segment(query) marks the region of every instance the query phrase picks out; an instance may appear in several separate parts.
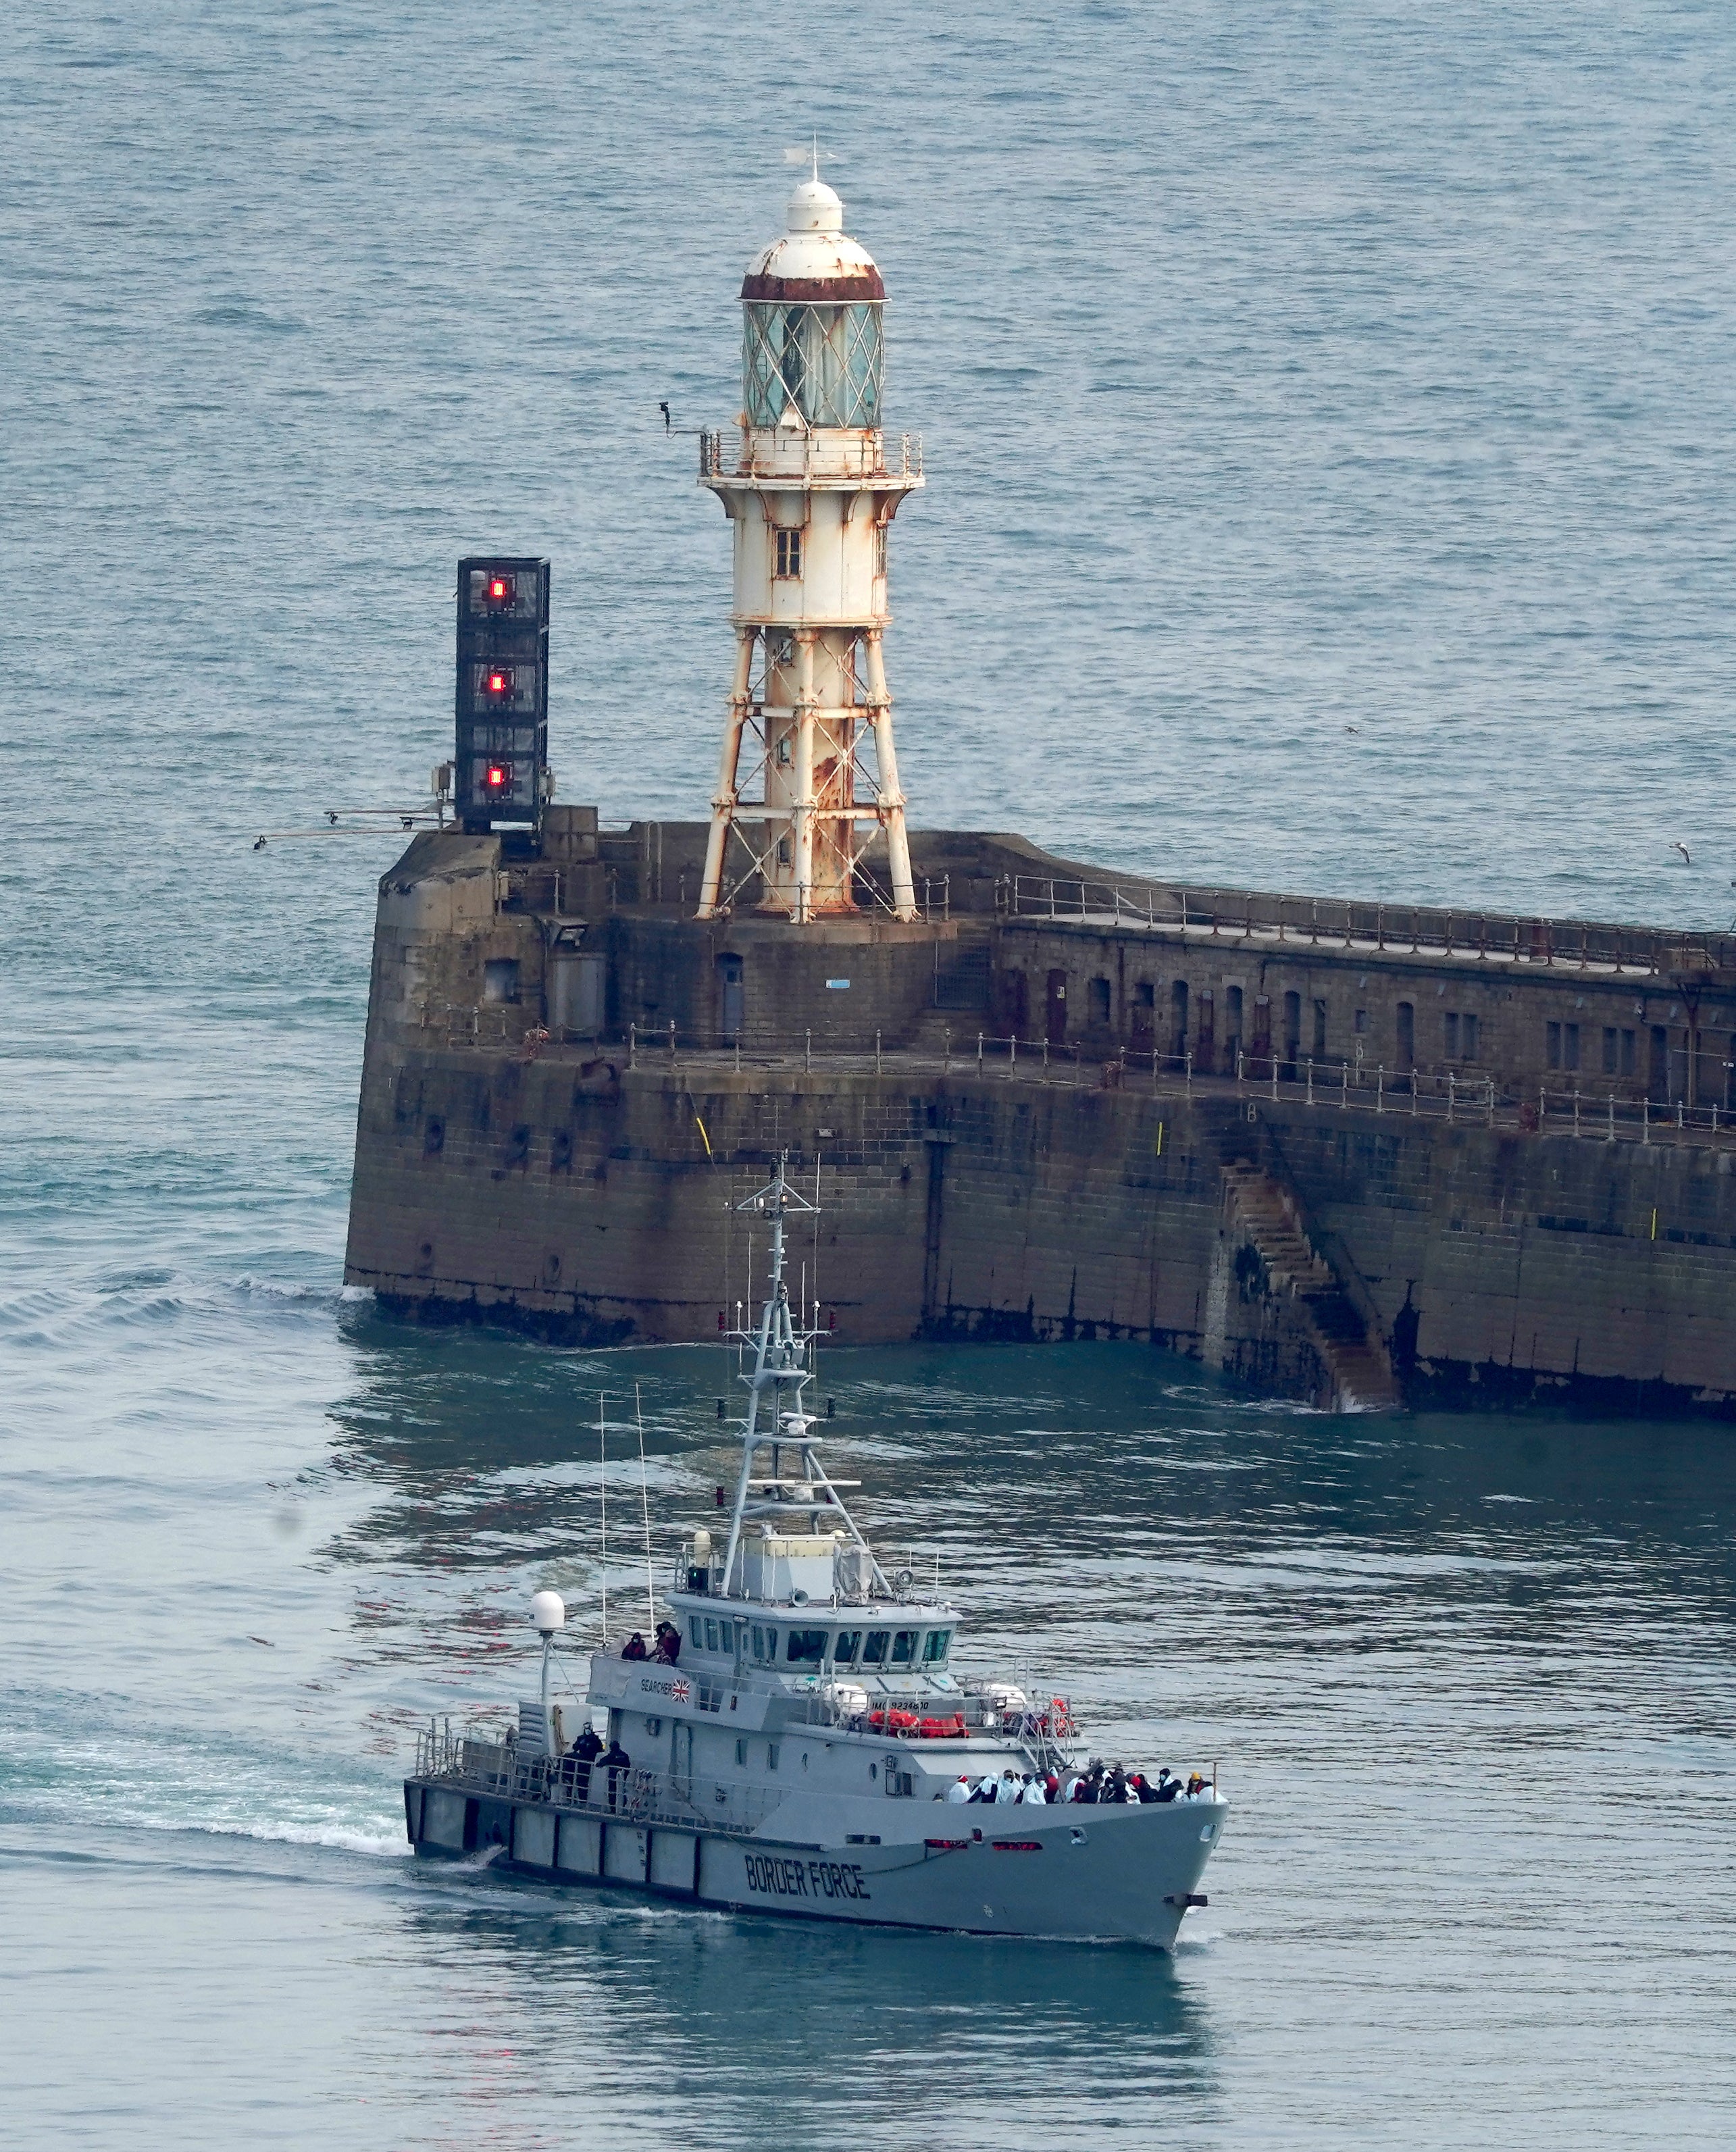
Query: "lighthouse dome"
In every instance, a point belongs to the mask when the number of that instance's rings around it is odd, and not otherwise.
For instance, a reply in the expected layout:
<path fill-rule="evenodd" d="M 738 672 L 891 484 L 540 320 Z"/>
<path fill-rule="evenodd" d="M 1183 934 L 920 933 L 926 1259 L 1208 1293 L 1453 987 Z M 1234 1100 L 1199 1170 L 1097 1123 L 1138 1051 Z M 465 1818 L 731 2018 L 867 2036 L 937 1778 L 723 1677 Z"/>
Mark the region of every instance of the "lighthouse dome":
<path fill-rule="evenodd" d="M 868 251 L 843 232 L 843 203 L 835 190 L 815 175 L 800 180 L 786 204 L 786 232 L 757 256 L 743 285 L 741 297 L 746 302 L 804 302 L 835 304 L 883 300 L 886 292 L 877 268 Z"/>

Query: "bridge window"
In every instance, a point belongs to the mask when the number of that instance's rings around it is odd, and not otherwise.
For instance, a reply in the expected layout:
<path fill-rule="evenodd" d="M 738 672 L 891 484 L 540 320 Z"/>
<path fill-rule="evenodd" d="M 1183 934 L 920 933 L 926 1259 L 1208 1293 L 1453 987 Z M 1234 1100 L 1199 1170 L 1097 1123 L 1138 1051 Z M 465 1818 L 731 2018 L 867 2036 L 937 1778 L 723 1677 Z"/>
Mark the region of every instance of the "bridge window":
<path fill-rule="evenodd" d="M 893 1640 L 892 1661 L 893 1665 L 907 1665 L 915 1661 L 917 1632 L 911 1631 L 901 1631 L 895 1633 Z"/>
<path fill-rule="evenodd" d="M 845 1631 L 838 1633 L 834 1647 L 833 1659 L 835 1666 L 845 1667 L 853 1664 L 860 1646 L 861 1632 L 854 1631 Z"/>
<path fill-rule="evenodd" d="M 863 1667 L 882 1665 L 886 1662 L 890 1639 L 890 1632 L 875 1631 L 865 1635 L 860 1662 Z"/>
<path fill-rule="evenodd" d="M 943 1629 L 928 1632 L 924 1639 L 922 1657 L 924 1664 L 942 1666 L 947 1661 L 952 1632 Z"/>
<path fill-rule="evenodd" d="M 788 1663 L 821 1663 L 825 1659 L 828 1633 L 825 1629 L 792 1630 L 787 1632 L 786 1660 Z"/>
<path fill-rule="evenodd" d="M 704 1622 L 705 1647 L 708 1652 L 716 1653 L 718 1648 L 718 1628 L 715 1620 L 707 1618 Z"/>

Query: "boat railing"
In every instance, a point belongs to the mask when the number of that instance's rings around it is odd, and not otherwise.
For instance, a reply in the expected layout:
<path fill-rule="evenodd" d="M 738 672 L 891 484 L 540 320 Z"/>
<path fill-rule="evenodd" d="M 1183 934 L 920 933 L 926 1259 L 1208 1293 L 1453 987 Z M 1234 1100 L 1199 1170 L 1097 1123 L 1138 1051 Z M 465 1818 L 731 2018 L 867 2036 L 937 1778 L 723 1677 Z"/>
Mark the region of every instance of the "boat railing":
<path fill-rule="evenodd" d="M 874 1698 L 865 1710 L 860 1705 L 861 1689 L 845 1683 L 823 1686 L 791 1699 L 784 1720 L 786 1725 L 833 1728 L 911 1743 L 966 1735 L 992 1734 L 1050 1747 L 1071 1735 L 1075 1725 L 1069 1699 L 1057 1695 L 1041 1703 L 1034 1693 L 1024 1710 L 1008 1710 L 992 1697 L 960 1692 Z"/>
<path fill-rule="evenodd" d="M 607 1820 L 747 1835 L 758 1830 L 784 1800 L 785 1789 L 701 1772 L 678 1774 L 642 1767 L 608 1768 L 594 1762 L 587 1770 L 571 1758 L 519 1757 L 515 1742 L 493 1740 L 435 1726 L 418 1734 L 415 1776 L 502 1799 L 536 1802 Z"/>

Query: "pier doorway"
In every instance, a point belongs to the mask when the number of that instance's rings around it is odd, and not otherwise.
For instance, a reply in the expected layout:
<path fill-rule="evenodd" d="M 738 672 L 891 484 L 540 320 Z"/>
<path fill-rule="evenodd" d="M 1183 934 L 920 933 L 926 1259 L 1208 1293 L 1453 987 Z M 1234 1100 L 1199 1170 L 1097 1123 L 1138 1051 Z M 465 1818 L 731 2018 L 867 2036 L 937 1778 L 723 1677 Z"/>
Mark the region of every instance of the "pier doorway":
<path fill-rule="evenodd" d="M 1065 1043 L 1067 1023 L 1066 989 L 1067 975 L 1064 970 L 1050 970 L 1047 976 L 1045 1014 L 1047 1042 L 1053 1046 Z"/>
<path fill-rule="evenodd" d="M 725 952 L 716 959 L 719 1029 L 725 1043 L 739 1042 L 742 1033 L 744 1013 L 744 965 L 741 956 Z"/>
<path fill-rule="evenodd" d="M 1667 1103 L 1670 1097 L 1670 1061 L 1668 1030 L 1664 1025 L 1652 1025 L 1650 1030 L 1650 1048 L 1647 1088 L 1648 1097 L 1653 1103 Z"/>
<path fill-rule="evenodd" d="M 1397 1006 L 1396 1047 L 1396 1067 L 1399 1075 L 1408 1079 L 1415 1068 L 1415 1014 L 1414 1002 L 1400 1002 Z"/>

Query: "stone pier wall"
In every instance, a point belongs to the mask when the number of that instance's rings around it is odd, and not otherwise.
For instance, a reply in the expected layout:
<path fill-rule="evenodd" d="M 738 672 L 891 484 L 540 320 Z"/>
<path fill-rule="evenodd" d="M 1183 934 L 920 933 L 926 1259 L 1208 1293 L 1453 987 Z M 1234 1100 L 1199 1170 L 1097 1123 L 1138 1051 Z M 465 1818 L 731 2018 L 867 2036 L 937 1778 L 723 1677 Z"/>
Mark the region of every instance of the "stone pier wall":
<path fill-rule="evenodd" d="M 427 1048 L 372 1054 L 364 1087 L 347 1276 L 424 1320 L 496 1318 L 573 1342 L 703 1339 L 764 1274 L 749 1223 L 730 1209 L 784 1150 L 799 1174 L 820 1170 L 825 1213 L 816 1247 L 795 1245 L 796 1279 L 836 1315 L 841 1340 L 865 1343 L 935 1334 L 984 1338 L 1134 1337 L 1207 1360 L 1266 1387 L 1329 1402 L 1329 1387 L 1289 1301 L 1239 1254 L 1226 1220 L 1222 1166 L 1254 1160 L 1297 1190 L 1320 1251 L 1358 1289 L 1412 1402 L 1575 1401 L 1596 1409 L 1730 1411 L 1736 1398 L 1736 1185 L 1730 1152 L 1708 1144 L 1543 1137 L 1298 1102 L 1150 1096 L 989 1074 L 728 1067 L 720 1056 L 628 1070 L 618 1053 L 537 1059 Z"/>

